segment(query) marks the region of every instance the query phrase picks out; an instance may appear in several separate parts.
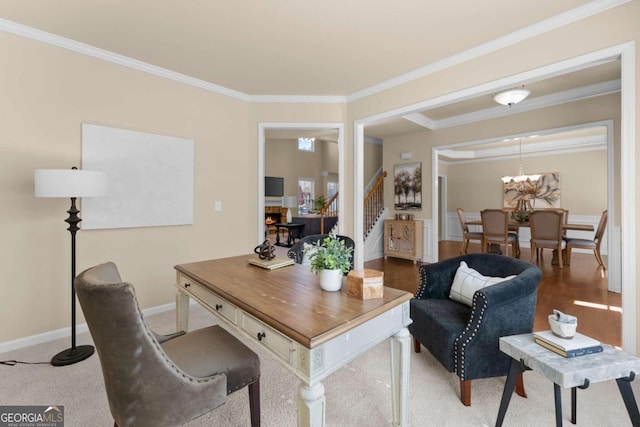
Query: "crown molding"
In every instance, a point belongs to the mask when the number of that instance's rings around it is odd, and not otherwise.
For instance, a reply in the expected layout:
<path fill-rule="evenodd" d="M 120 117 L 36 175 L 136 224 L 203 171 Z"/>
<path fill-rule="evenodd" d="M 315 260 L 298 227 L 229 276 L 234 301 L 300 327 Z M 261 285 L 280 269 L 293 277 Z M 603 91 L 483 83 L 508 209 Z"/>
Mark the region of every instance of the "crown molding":
<path fill-rule="evenodd" d="M 436 72 L 487 54 L 541 34 L 626 3 L 632 0 L 593 0 L 591 2 L 507 35 L 498 38 L 420 68 L 346 96 L 263 95 L 251 95 L 160 67 L 122 55 L 0 18 L 0 30 L 116 64 L 185 84 L 244 101 L 270 103 L 346 103 L 381 92 Z"/>
<path fill-rule="evenodd" d="M 424 127 L 432 130 L 437 127 L 437 121 L 430 118 L 423 113 L 417 112 L 418 113 L 413 113 L 402 116 L 402 118 Z"/>
<path fill-rule="evenodd" d="M 251 102 L 258 103 L 335 103 L 346 103 L 347 101 L 346 97 L 342 96 L 315 96 L 293 95 L 252 95 L 247 99 Z"/>
<path fill-rule="evenodd" d="M 383 144 L 383 140 L 379 138 L 368 136 L 365 135 L 364 138 L 364 143 L 372 144 L 382 146 Z"/>
<path fill-rule="evenodd" d="M 528 99 L 511 107 L 502 106 L 498 106 L 470 113 L 458 115 L 435 121 L 430 119 L 423 114 L 417 113 L 425 118 L 425 123 L 431 122 L 430 130 L 440 129 L 472 123 L 500 117 L 539 109 L 587 99 L 594 97 L 617 93 L 621 91 L 621 79 L 608 81 L 538 97 Z M 415 123 L 422 124 L 415 120 L 412 120 Z M 402 116 L 406 118 L 409 116 Z"/>
<path fill-rule="evenodd" d="M 0 18 L 0 30 L 59 47 L 75 52 L 133 69 L 206 90 L 241 100 L 246 101 L 250 100 L 249 95 L 218 85 L 195 78 L 125 56 L 50 33 Z"/>
<path fill-rule="evenodd" d="M 147 73 L 237 99 L 248 102 L 265 103 L 346 103 L 346 96 L 310 96 L 288 95 L 250 95 L 196 78 L 176 72 L 141 61 L 122 55 L 30 27 L 0 18 L 0 30 L 58 47 Z"/>
<path fill-rule="evenodd" d="M 557 139 L 534 143 L 528 143 L 522 146 L 522 153 L 520 156 L 520 148 L 518 144 L 513 144 L 495 148 L 474 150 L 455 150 L 445 149 L 439 151 L 439 155 L 447 158 L 450 160 L 439 160 L 449 164 L 458 164 L 490 161 L 531 157 L 538 157 L 562 154 L 567 153 L 576 153 L 590 151 L 599 151 L 607 149 L 607 135 L 593 135 L 591 136 Z"/>
<path fill-rule="evenodd" d="M 412 71 L 348 95 L 347 102 L 351 102 L 404 84 L 456 65 L 463 63 L 553 30 L 567 25 L 626 3 L 632 0 L 595 0 L 586 4 L 501 37 L 479 45 Z"/>

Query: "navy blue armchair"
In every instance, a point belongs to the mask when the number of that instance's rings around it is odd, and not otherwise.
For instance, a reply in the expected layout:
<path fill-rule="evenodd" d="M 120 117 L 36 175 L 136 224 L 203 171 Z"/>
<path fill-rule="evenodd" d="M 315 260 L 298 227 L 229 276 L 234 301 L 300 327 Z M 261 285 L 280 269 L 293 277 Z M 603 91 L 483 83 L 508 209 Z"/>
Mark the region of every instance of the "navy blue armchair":
<path fill-rule="evenodd" d="M 420 285 L 410 304 L 410 315 L 413 322 L 408 328 L 414 339 L 414 350 L 419 353 L 422 345 L 450 372 L 454 373 L 460 378 L 461 400 L 464 405 L 471 406 L 471 380 L 507 375 L 511 359 L 499 350 L 499 337 L 532 332 L 537 295 L 537 288 L 541 278 L 541 270 L 532 264 L 513 258 L 494 254 L 476 253 L 461 256 L 420 267 Z M 471 306 L 452 300 L 449 296 L 454 278 L 461 261 L 485 276 L 500 277 L 515 275 L 514 278 L 479 289 L 473 295 Z M 517 393 L 525 398 L 524 387 L 520 376 L 516 389 Z"/>
<path fill-rule="evenodd" d="M 304 259 L 304 244 L 314 244 L 319 241 L 323 241 L 329 234 L 312 234 L 304 237 L 297 242 L 288 250 L 287 254 L 288 258 L 293 259 L 297 264 L 302 264 Z M 355 248 L 355 243 L 350 237 L 341 235 L 336 235 L 337 238 L 345 243 L 345 246 L 352 248 Z M 353 269 L 353 252 L 351 255 L 351 269 Z"/>

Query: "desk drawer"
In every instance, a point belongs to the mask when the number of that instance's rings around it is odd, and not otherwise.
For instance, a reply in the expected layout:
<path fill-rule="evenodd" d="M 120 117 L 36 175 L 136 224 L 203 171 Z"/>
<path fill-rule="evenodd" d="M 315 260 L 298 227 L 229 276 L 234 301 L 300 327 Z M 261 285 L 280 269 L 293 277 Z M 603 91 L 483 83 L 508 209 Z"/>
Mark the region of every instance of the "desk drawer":
<path fill-rule="evenodd" d="M 289 364 L 291 363 L 291 347 L 292 343 L 290 339 L 282 335 L 278 332 L 260 322 L 251 316 L 245 313 L 241 313 L 241 328 L 250 335 L 253 339 L 266 346 L 283 359 Z"/>
<path fill-rule="evenodd" d="M 199 299 L 211 309 L 211 310 L 216 312 L 235 325 L 238 323 L 238 310 L 235 306 L 211 292 L 195 281 L 185 276 L 180 275 L 179 280 L 179 286 L 188 293 Z"/>

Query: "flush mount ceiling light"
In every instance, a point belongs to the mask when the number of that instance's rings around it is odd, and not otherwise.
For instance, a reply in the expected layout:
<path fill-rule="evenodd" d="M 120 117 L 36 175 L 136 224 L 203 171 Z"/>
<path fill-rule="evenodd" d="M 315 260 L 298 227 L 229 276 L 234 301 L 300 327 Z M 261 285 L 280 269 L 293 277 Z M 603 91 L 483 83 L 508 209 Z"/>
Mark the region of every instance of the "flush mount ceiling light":
<path fill-rule="evenodd" d="M 521 88 L 515 88 L 504 91 L 494 94 L 493 99 L 498 103 L 510 107 L 520 102 L 526 98 L 531 92 L 523 87 Z"/>

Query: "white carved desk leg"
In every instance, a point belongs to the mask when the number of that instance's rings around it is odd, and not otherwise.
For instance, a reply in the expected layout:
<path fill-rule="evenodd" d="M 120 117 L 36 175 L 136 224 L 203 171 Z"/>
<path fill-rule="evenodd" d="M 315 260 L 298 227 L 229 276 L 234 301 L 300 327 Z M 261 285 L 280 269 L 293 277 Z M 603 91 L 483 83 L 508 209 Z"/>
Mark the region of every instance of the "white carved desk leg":
<path fill-rule="evenodd" d="M 188 332 L 189 312 L 189 295 L 182 292 L 178 289 L 176 292 L 176 330 Z"/>
<path fill-rule="evenodd" d="M 297 408 L 298 427 L 323 427 L 325 424 L 325 408 L 326 404 L 325 393 L 325 386 L 320 382 L 310 386 L 301 381 L 299 392 Z"/>
<path fill-rule="evenodd" d="M 393 418 L 392 425 L 398 427 L 408 425 L 408 401 L 409 379 L 410 351 L 410 335 L 407 328 L 403 328 L 391 337 L 390 344 L 391 355 L 392 397 L 392 410 Z"/>

